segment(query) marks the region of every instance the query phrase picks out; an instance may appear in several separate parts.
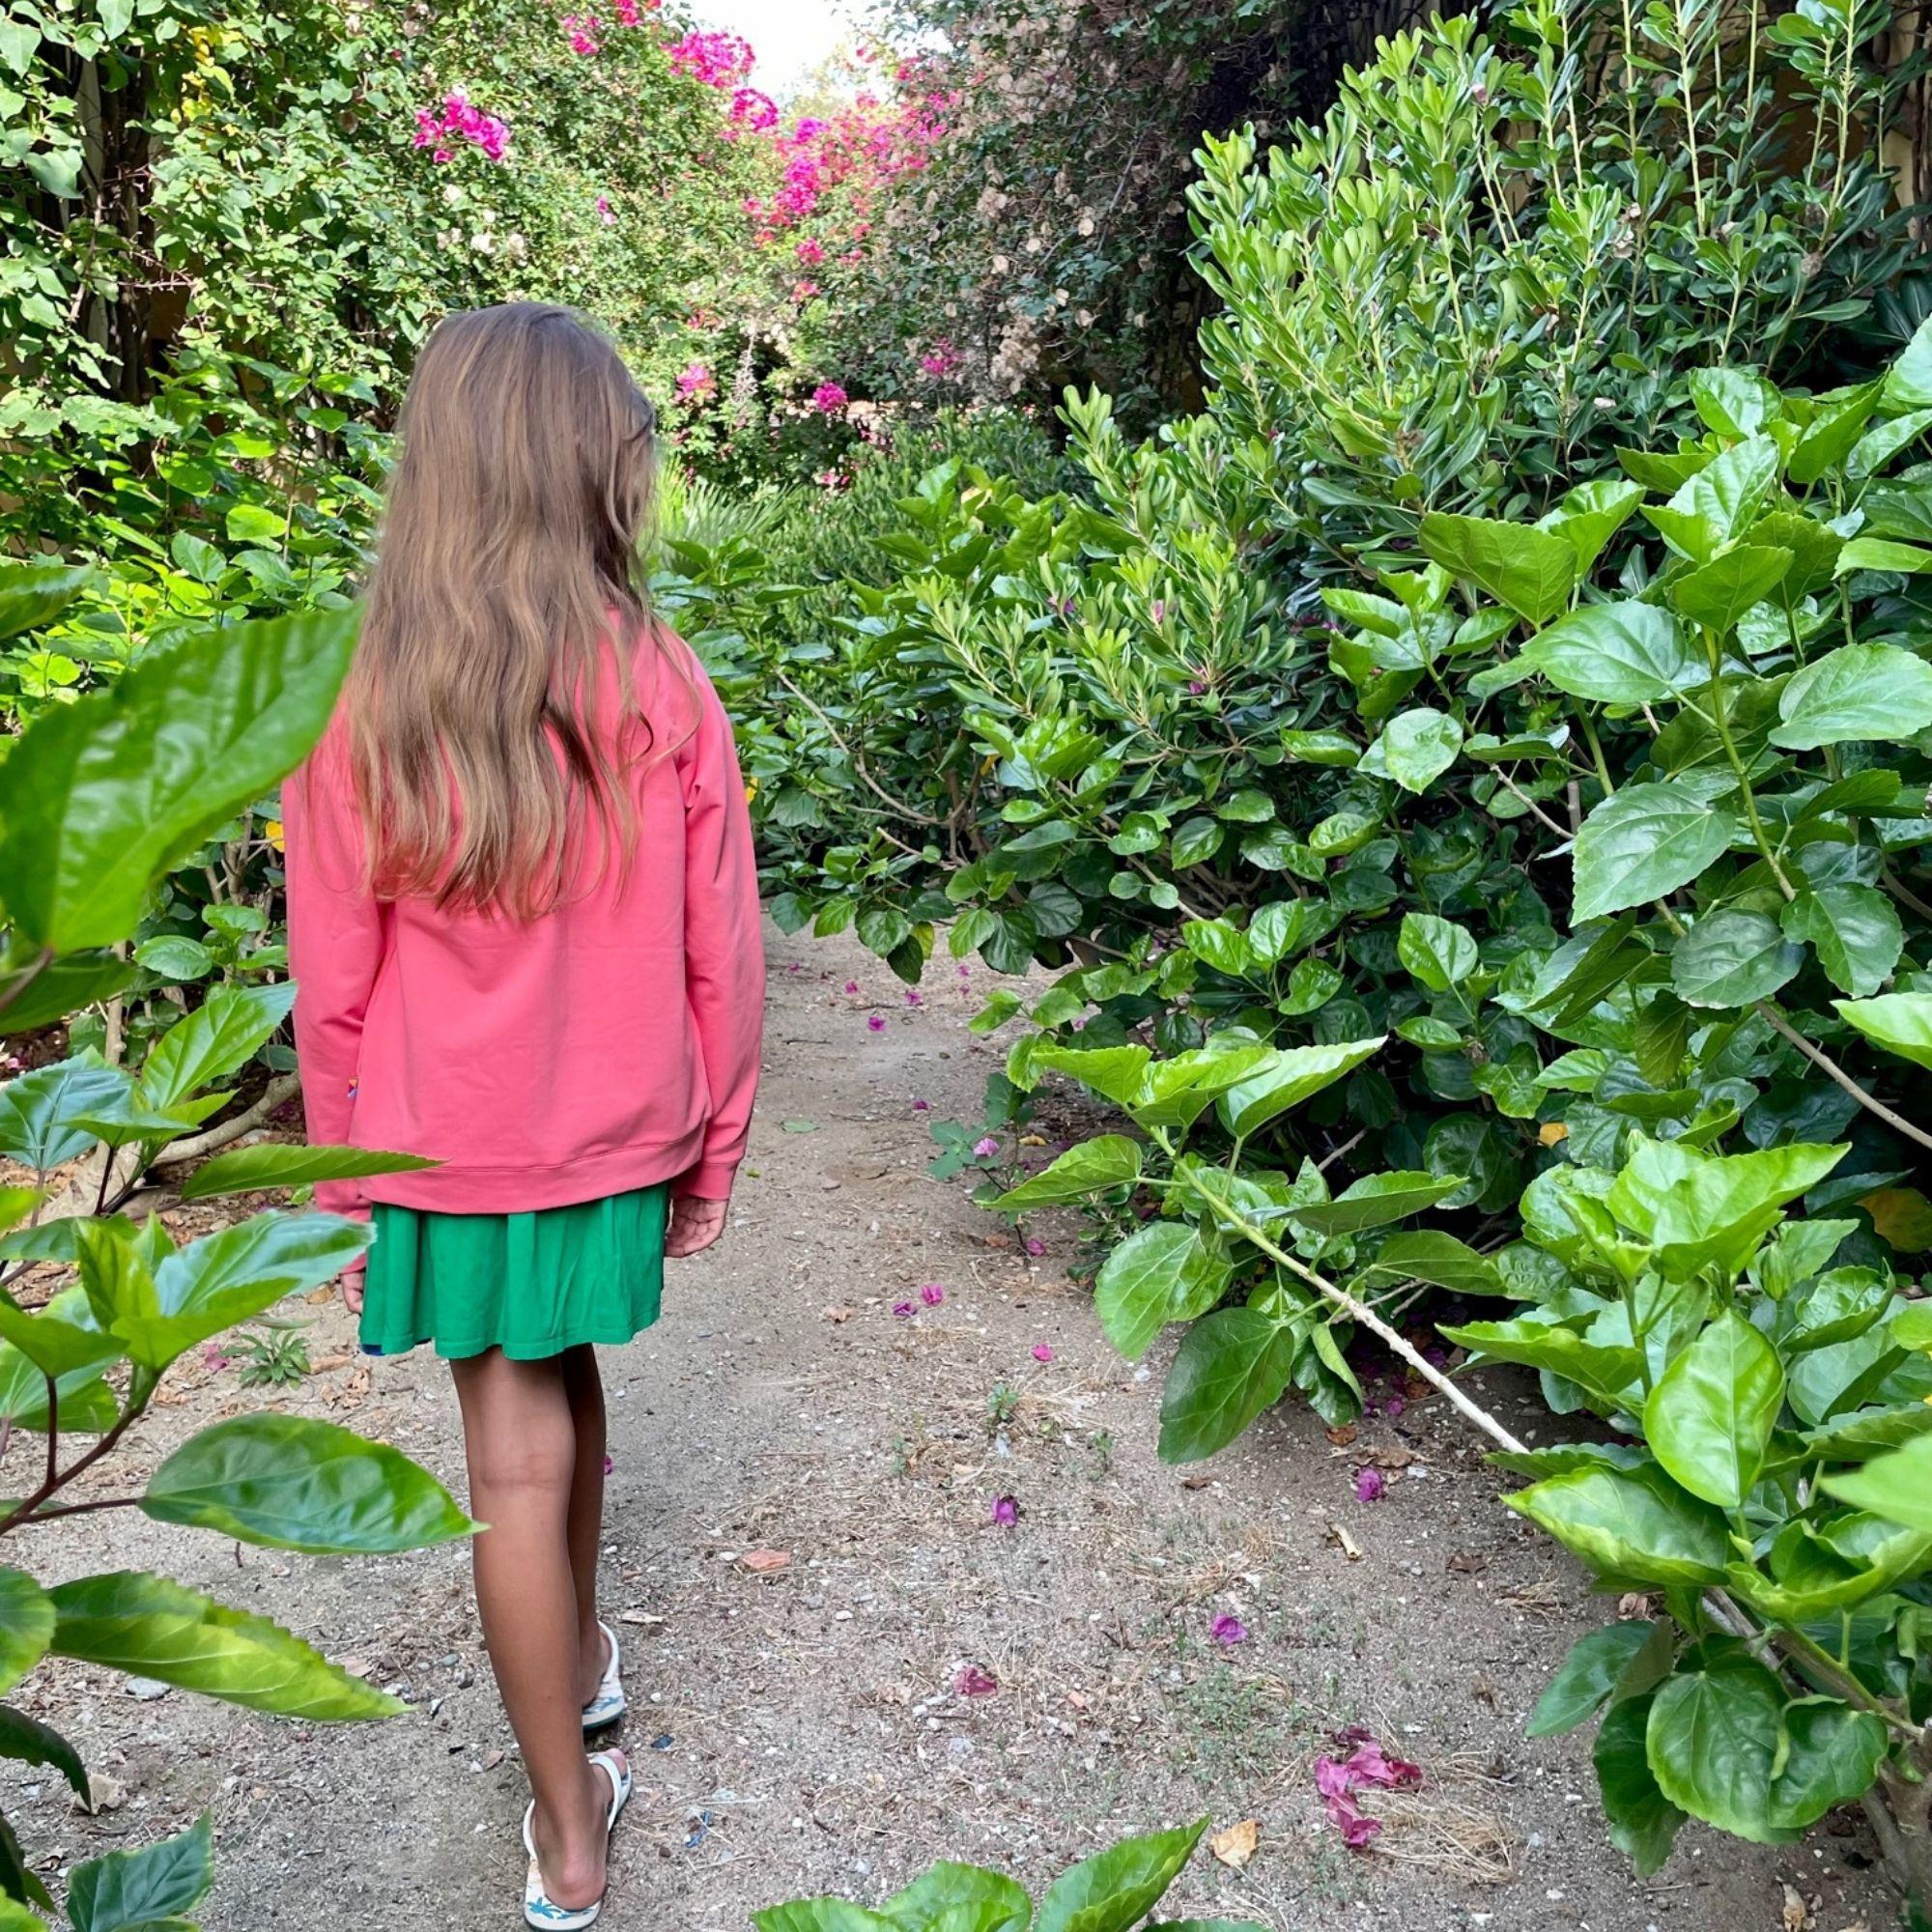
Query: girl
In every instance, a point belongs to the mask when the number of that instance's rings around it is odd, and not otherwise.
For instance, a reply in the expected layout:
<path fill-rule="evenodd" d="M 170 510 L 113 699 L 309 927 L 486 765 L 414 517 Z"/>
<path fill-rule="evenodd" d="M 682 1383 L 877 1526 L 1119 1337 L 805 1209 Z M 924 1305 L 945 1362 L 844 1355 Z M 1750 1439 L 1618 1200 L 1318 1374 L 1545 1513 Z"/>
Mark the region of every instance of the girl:
<path fill-rule="evenodd" d="M 638 561 L 653 474 L 653 414 L 611 344 L 567 309 L 517 303 L 448 318 L 425 345 L 412 380 L 357 652 L 337 720 L 284 799 L 298 1046 L 312 1139 L 433 1156 L 436 1167 L 319 1189 L 325 1207 L 375 1217 L 365 1283 L 344 1281 L 365 1350 L 389 1355 L 427 1342 L 450 1361 L 466 1432 L 478 1605 L 493 1668 L 531 1782 L 526 1919 L 553 1931 L 590 1925 L 604 1898 L 608 1838 L 631 1787 L 622 1752 L 583 1753 L 583 1734 L 624 1715 L 617 1640 L 596 1612 L 607 1425 L 594 1346 L 626 1343 L 658 1317 L 664 1256 L 692 1256 L 717 1240 L 747 1138 L 758 1061 L 763 969 L 749 816 L 725 715 L 692 651 L 648 612 Z"/>

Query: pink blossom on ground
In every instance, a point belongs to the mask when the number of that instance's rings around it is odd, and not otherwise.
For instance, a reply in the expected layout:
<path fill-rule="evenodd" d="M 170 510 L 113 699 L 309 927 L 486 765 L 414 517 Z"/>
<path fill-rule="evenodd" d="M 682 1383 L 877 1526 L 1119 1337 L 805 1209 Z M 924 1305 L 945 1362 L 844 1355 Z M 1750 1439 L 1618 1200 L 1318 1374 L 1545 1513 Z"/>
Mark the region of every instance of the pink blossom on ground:
<path fill-rule="evenodd" d="M 943 1304 L 946 1298 L 946 1291 L 942 1284 L 936 1283 L 928 1283 L 922 1286 L 920 1295 L 921 1301 L 929 1307 L 936 1307 Z"/>
<path fill-rule="evenodd" d="M 1055 1351 L 1049 1344 L 1042 1342 L 1035 1344 L 1031 1351 L 1034 1358 L 1042 1363 L 1049 1363 L 1055 1359 Z"/>
<path fill-rule="evenodd" d="M 218 1343 L 212 1341 L 205 1345 L 202 1354 L 203 1367 L 211 1373 L 217 1373 L 229 1366 L 230 1357 L 221 1350 Z"/>
<path fill-rule="evenodd" d="M 1028 1236 L 1023 1243 L 1025 1252 L 1031 1257 L 1037 1258 L 1043 1255 L 1046 1251 L 1044 1242 L 1035 1236 Z"/>
<path fill-rule="evenodd" d="M 1354 1728 L 1339 1735 L 1337 1743 L 1353 1743 L 1355 1747 L 1344 1761 L 1324 1754 L 1315 1761 L 1315 1784 L 1329 1818 L 1350 1849 L 1363 1849 L 1380 1830 L 1379 1822 L 1361 1813 L 1356 1799 L 1363 1787 L 1412 1788 L 1422 1783 L 1420 1767 L 1407 1761 L 1388 1758 L 1375 1740 Z"/>
<path fill-rule="evenodd" d="M 856 995 L 860 990 L 859 982 L 849 979 L 843 985 L 843 992 L 848 995 Z"/>
<path fill-rule="evenodd" d="M 912 1110 L 916 1113 L 924 1113 L 930 1111 L 930 1103 L 923 1098 L 916 1097 L 910 1102 Z"/>
<path fill-rule="evenodd" d="M 1371 1464 L 1358 1470 L 1355 1479 L 1355 1491 L 1358 1501 L 1366 1503 L 1379 1500 L 1384 1494 L 1387 1487 L 1386 1480 L 1381 1471 Z"/>
<path fill-rule="evenodd" d="M 917 989 L 908 989 L 904 995 L 905 1004 L 910 1008 L 917 1008 L 923 1005 L 923 996 Z"/>
<path fill-rule="evenodd" d="M 998 1154 L 1000 1151 L 1000 1143 L 996 1137 L 986 1136 L 976 1142 L 972 1150 L 976 1156 L 986 1157 Z"/>
<path fill-rule="evenodd" d="M 614 1462 L 612 1457 L 607 1452 L 604 1458 L 604 1474 L 608 1477 L 614 1471 Z"/>
<path fill-rule="evenodd" d="M 892 1311 L 895 1318 L 909 1319 L 916 1313 L 915 1303 L 910 1298 L 902 1298 L 893 1304 Z"/>
<path fill-rule="evenodd" d="M 1224 1612 L 1214 1620 L 1210 1633 L 1214 1640 L 1228 1647 L 1232 1647 L 1247 1640 L 1249 1634 L 1245 1626 L 1238 1617 Z"/>
<path fill-rule="evenodd" d="M 831 414 L 839 412 L 847 407 L 850 399 L 843 386 L 834 382 L 821 383 L 814 390 L 811 399 L 813 407 L 823 413 Z"/>
<path fill-rule="evenodd" d="M 1405 1412 L 1406 1405 L 1404 1399 L 1399 1395 L 1391 1394 L 1384 1405 L 1384 1412 L 1392 1419 L 1398 1417 Z"/>
<path fill-rule="evenodd" d="M 991 1520 L 994 1524 L 1004 1527 L 1010 1527 L 1016 1524 L 1020 1512 L 1016 1499 L 1010 1495 L 1003 1495 L 994 1500 L 991 1510 Z"/>
<path fill-rule="evenodd" d="M 992 1674 L 973 1664 L 961 1665 L 952 1681 L 952 1688 L 956 1694 L 968 1697 L 989 1696 L 996 1693 L 999 1688 L 997 1680 Z"/>
<path fill-rule="evenodd" d="M 869 1031 L 875 1034 L 884 1032 L 888 1024 L 884 1017 L 876 1013 L 869 1016 L 867 1023 Z"/>

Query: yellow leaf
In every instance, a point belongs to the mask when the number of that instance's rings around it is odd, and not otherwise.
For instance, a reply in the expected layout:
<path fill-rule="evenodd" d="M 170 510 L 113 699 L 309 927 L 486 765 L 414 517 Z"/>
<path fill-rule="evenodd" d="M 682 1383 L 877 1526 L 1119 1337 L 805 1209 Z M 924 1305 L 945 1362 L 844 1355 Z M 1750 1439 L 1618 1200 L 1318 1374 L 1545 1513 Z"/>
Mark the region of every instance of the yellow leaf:
<path fill-rule="evenodd" d="M 1542 1145 L 1546 1147 L 1555 1147 L 1568 1138 L 1567 1124 L 1561 1122 L 1545 1122 L 1540 1126 L 1538 1136 Z"/>
<path fill-rule="evenodd" d="M 1916 1255 L 1932 1248 L 1932 1202 L 1919 1190 L 1908 1187 L 1882 1188 L 1861 1199 L 1859 1203 L 1871 1215 L 1876 1231 L 1896 1252 Z"/>
<path fill-rule="evenodd" d="M 1236 1870 L 1245 1866 L 1257 1852 L 1261 1826 L 1256 1819 L 1245 1819 L 1230 1826 L 1210 1836 L 1208 1841 L 1211 1854 L 1217 1861 Z"/>

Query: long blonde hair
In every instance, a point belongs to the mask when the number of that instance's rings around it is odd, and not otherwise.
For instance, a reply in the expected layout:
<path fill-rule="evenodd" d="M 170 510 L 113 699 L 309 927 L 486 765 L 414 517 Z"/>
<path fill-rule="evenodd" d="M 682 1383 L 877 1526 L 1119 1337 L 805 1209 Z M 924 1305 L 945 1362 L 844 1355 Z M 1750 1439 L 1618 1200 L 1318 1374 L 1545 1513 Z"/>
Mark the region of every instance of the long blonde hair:
<path fill-rule="evenodd" d="M 664 756 L 637 701 L 632 652 L 659 643 L 642 585 L 639 547 L 653 497 L 655 415 L 611 343 L 572 310 L 548 304 L 511 303 L 448 316 L 419 355 L 401 417 L 401 453 L 389 482 L 382 539 L 346 696 L 347 743 L 375 888 L 384 897 L 427 896 L 440 905 L 530 919 L 552 908 L 582 878 L 587 864 L 627 866 L 638 834 L 627 746 Z M 655 657 L 688 685 L 686 668 L 663 646 Z"/>

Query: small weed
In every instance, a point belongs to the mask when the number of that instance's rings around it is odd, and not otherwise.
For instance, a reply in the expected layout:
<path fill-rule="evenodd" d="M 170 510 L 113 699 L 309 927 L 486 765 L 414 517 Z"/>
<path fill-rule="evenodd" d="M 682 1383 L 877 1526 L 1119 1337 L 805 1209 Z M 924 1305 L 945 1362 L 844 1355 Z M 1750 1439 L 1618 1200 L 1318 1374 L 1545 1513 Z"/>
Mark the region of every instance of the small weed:
<path fill-rule="evenodd" d="M 1088 1439 L 1087 1448 L 1092 1461 L 1088 1472 L 1091 1480 L 1101 1481 L 1112 1471 L 1115 1443 L 1112 1432 L 1103 1430 L 1093 1433 Z"/>
<path fill-rule="evenodd" d="M 1239 1675 L 1225 1662 L 1176 1690 L 1174 1700 L 1181 1754 L 1207 1777 L 1244 1781 L 1275 1771 L 1293 1749 L 1295 1736 L 1308 1733 L 1314 1720 L 1298 1706 L 1283 1706 L 1265 1686 Z"/>
<path fill-rule="evenodd" d="M 242 1336 L 234 1348 L 239 1368 L 239 1379 L 243 1386 L 283 1388 L 298 1384 L 311 1373 L 311 1359 L 303 1330 L 308 1323 L 271 1319 L 263 1322 L 261 1331 Z"/>
<path fill-rule="evenodd" d="M 1010 1425 L 1017 1411 L 1021 1398 L 1019 1391 L 1002 1383 L 995 1386 L 988 1398 L 986 1408 L 986 1422 L 988 1434 L 995 1434 Z"/>
<path fill-rule="evenodd" d="M 891 1470 L 894 1477 L 905 1477 L 911 1473 L 914 1450 L 911 1438 L 903 1434 L 895 1437 L 891 1445 Z"/>

